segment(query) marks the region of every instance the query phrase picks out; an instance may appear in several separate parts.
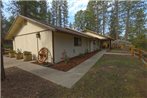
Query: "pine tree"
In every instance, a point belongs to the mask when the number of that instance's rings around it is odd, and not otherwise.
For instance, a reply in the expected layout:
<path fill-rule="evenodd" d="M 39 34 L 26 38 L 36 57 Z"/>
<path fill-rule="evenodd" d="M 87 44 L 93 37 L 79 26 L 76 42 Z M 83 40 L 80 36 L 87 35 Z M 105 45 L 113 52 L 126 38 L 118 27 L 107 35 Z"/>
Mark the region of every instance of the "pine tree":
<path fill-rule="evenodd" d="M 145 32 L 145 18 L 146 18 L 144 13 L 143 10 L 144 9 L 138 9 L 136 10 L 135 21 L 135 31 L 136 35 L 138 35 Z"/>
<path fill-rule="evenodd" d="M 129 29 L 130 25 L 130 12 L 131 8 L 130 10 L 131 6 L 131 1 L 127 1 L 126 4 L 126 13 L 127 11 L 126 20 L 126 27 L 125 36 L 125 40 L 129 39 L 128 38 Z"/>
<path fill-rule="evenodd" d="M 115 26 L 116 32 L 115 30 L 116 35 L 116 39 L 120 38 L 119 37 L 118 31 L 119 27 L 119 15 L 118 17 L 119 12 L 118 11 L 119 8 L 118 5 L 119 7 L 118 2 L 120 1 L 116 0 L 115 1 L 115 12 L 116 18 L 115 16 L 116 20 L 115 22 L 116 22 Z"/>
<path fill-rule="evenodd" d="M 31 17 L 35 16 L 34 13 L 36 14 L 37 11 L 36 6 L 37 4 L 36 3 L 38 2 L 34 1 L 11 1 L 11 6 L 7 9 L 10 10 L 13 15 L 16 16 L 20 14 L 25 16 L 33 18 Z"/>
<path fill-rule="evenodd" d="M 66 27 L 68 23 L 68 8 L 67 4 L 68 4 L 66 0 L 64 0 L 63 3 L 63 8 L 62 6 L 63 12 L 63 27 Z"/>
<path fill-rule="evenodd" d="M 108 15 L 107 17 L 108 12 L 107 11 L 108 5 L 108 1 L 102 1 L 102 18 L 103 22 L 102 25 L 103 29 L 102 32 L 104 36 L 105 34 L 105 32 L 107 19 Z"/>
<path fill-rule="evenodd" d="M 96 11 L 95 8 L 94 4 L 95 6 L 95 1 L 89 1 L 87 6 L 86 10 L 82 11 L 83 10 L 78 11 L 75 15 L 75 23 L 74 23 L 76 28 L 77 26 L 78 28 L 83 30 L 85 29 L 94 30 L 92 31 L 97 31 L 97 26 L 99 25 L 96 25 L 97 21 L 97 19 L 96 15 L 97 15 L 95 11 Z"/>
<path fill-rule="evenodd" d="M 40 0 L 42 1 L 38 1 L 38 15 L 37 15 L 39 20 L 45 21 L 43 20 L 47 21 L 47 4 L 46 0 Z"/>
<path fill-rule="evenodd" d="M 16 16 L 20 14 L 21 15 L 22 15 L 32 18 L 44 21 L 44 20 L 47 21 L 46 18 L 47 20 L 47 4 L 46 0 L 40 1 L 35 0 L 37 1 L 33 0 L 35 1 L 24 1 L 18 0 L 20 1 L 11 1 L 11 6 L 7 9 L 10 10 L 13 15 Z"/>
<path fill-rule="evenodd" d="M 112 8 L 111 12 L 110 21 L 110 25 L 109 29 L 110 35 L 112 38 L 116 38 L 116 35 L 115 31 L 116 33 L 115 25 L 115 21 L 114 8 Z"/>
<path fill-rule="evenodd" d="M 85 28 L 90 30 L 98 32 L 99 30 L 99 29 L 98 25 L 99 27 L 98 22 L 98 10 L 96 4 L 95 6 L 96 2 L 97 1 L 92 1 L 92 0 L 88 2 L 87 9 L 85 11 L 85 23 L 86 27 Z"/>
<path fill-rule="evenodd" d="M 109 27 L 110 31 L 110 34 L 113 38 L 117 40 L 119 37 L 120 30 L 119 19 L 119 1 L 117 0 L 115 0 L 113 4 L 112 5 L 111 15 L 110 20 L 110 29 Z"/>
<path fill-rule="evenodd" d="M 51 18 L 52 25 L 57 25 L 57 4 L 56 0 L 53 0 L 52 3 L 52 9 L 51 7 L 52 16 L 51 14 L 52 18 L 51 16 L 52 20 Z"/>
<path fill-rule="evenodd" d="M 86 26 L 85 23 L 85 18 L 84 11 L 80 10 L 81 11 L 78 11 L 75 15 L 74 27 L 78 29 L 79 31 L 79 29 L 84 30 Z"/>
<path fill-rule="evenodd" d="M 62 27 L 62 5 L 63 1 L 58 1 L 57 5 L 58 3 L 58 8 L 57 13 L 58 11 L 58 17 L 57 15 L 58 19 L 57 17 L 58 22 L 57 25 L 58 26 Z"/>
<path fill-rule="evenodd" d="M 69 28 L 73 28 L 73 26 L 71 22 L 69 24 Z"/>
<path fill-rule="evenodd" d="M 52 13 L 52 17 L 51 21 L 52 19 L 52 24 L 58 26 L 62 27 L 66 27 L 66 26 L 68 23 L 68 10 L 67 1 L 65 0 L 53 0 L 52 3 L 52 8 L 51 9 Z"/>
<path fill-rule="evenodd" d="M 76 14 L 75 16 L 75 23 L 79 23 L 79 20 L 85 21 L 80 23 L 85 27 L 80 27 L 80 28 L 84 29 L 82 28 L 88 29 L 93 31 L 97 31 L 95 32 L 99 33 L 103 32 L 104 35 L 105 29 L 105 28 L 107 20 L 106 18 L 107 14 L 107 10 L 108 2 L 102 1 L 94 1 L 90 0 L 88 3 L 86 10 L 82 12 L 82 16 L 81 14 Z M 76 19 L 76 18 L 80 17 L 82 18 L 80 19 Z"/>

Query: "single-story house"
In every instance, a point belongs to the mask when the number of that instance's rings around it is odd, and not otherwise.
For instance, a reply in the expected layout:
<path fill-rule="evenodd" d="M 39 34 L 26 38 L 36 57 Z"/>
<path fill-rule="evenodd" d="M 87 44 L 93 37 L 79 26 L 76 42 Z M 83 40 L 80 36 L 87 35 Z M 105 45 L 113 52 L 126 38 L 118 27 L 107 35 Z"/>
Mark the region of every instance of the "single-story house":
<path fill-rule="evenodd" d="M 100 49 L 101 40 L 112 40 L 107 37 L 101 36 L 95 33 L 90 32 L 86 31 L 85 32 L 81 32 L 67 28 L 63 28 L 49 25 L 43 22 L 36 20 L 20 15 L 15 19 L 15 20 L 10 28 L 6 37 L 4 38 L 7 40 L 12 40 L 13 42 L 13 48 L 16 52 L 18 49 L 22 51 L 30 51 L 33 55 L 34 60 L 38 55 L 38 51 L 42 48 L 45 47 L 49 50 L 47 62 L 54 63 L 60 62 L 62 57 L 63 52 L 67 51 L 66 52 L 68 57 L 73 57 L 86 52 L 91 52 Z"/>

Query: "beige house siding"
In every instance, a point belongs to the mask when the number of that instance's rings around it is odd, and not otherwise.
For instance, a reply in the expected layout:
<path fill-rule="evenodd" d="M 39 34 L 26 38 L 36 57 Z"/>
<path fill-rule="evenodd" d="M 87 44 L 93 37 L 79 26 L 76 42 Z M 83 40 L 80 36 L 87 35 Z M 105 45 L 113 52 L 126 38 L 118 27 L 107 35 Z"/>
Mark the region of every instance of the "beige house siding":
<path fill-rule="evenodd" d="M 99 46 L 100 41 L 98 40 L 92 40 L 91 41 L 91 51 L 94 51 L 100 49 L 100 44 Z M 95 45 L 94 42 L 94 41 L 95 41 Z"/>
<path fill-rule="evenodd" d="M 68 34 L 58 32 L 54 32 L 54 50 L 55 48 L 54 52 L 55 50 L 54 56 L 55 54 L 55 63 L 59 62 L 63 59 L 60 58 L 62 58 L 62 54 L 64 51 L 65 50 L 68 57 L 73 57 L 78 55 L 82 53 L 85 53 L 87 49 L 90 50 L 90 45 L 89 47 L 90 43 L 89 45 L 90 40 L 87 38 L 81 37 L 82 41 L 82 45 L 80 46 L 74 46 L 74 37 L 76 37 L 76 36 Z"/>
<path fill-rule="evenodd" d="M 48 28 L 44 28 L 37 25 L 31 22 L 27 22 L 27 24 L 22 27 L 20 31 L 19 31 L 17 35 L 13 41 L 13 44 L 14 50 L 20 49 L 23 53 L 23 51 L 28 51 L 32 52 L 34 58 L 36 58 L 38 55 L 38 51 L 43 47 L 44 47 L 48 48 L 49 52 L 48 60 L 46 61 L 50 62 L 54 62 L 52 60 L 53 55 L 52 46 L 52 31 L 48 31 L 40 32 L 40 36 L 42 37 L 38 38 L 38 48 L 40 49 L 37 49 L 37 42 L 36 33 L 32 34 L 29 34 L 30 33 L 43 30 L 47 29 Z M 21 34 L 28 34 L 29 35 L 24 35 Z M 23 36 L 19 36 L 21 35 L 22 35 Z"/>

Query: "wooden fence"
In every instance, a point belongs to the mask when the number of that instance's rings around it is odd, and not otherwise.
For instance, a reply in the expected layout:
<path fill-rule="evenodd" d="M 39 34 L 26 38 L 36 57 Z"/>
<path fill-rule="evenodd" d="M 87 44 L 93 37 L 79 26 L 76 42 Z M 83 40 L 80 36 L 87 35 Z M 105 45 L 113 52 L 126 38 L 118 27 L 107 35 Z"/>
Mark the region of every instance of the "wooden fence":
<path fill-rule="evenodd" d="M 134 56 L 136 55 L 141 61 L 143 59 L 146 63 L 147 61 L 147 52 L 137 48 L 132 48 L 131 46 L 130 51 L 131 55 Z"/>

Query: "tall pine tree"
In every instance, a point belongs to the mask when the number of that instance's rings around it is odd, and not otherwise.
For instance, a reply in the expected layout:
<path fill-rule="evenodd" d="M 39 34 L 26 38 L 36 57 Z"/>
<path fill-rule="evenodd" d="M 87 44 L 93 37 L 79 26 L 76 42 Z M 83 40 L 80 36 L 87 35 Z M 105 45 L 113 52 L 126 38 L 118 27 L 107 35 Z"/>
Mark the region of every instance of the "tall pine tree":
<path fill-rule="evenodd" d="M 68 23 L 68 4 L 66 0 L 53 0 L 52 2 L 52 6 L 51 10 L 52 14 L 52 19 L 51 20 L 53 25 L 55 25 L 61 27 L 66 27 Z"/>

